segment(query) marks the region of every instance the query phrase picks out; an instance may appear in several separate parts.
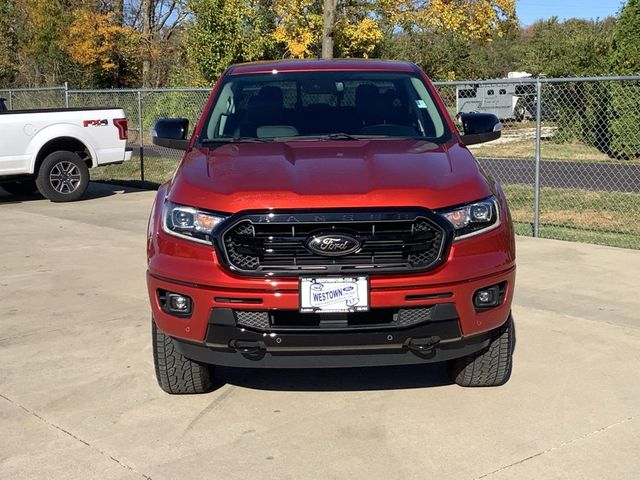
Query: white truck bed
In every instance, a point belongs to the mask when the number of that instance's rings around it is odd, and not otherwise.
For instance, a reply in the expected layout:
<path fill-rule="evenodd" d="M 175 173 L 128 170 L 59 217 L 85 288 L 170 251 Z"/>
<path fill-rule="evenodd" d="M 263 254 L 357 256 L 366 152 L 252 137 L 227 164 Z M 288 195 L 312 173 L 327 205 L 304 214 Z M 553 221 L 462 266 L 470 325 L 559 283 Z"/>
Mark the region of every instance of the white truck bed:
<path fill-rule="evenodd" d="M 74 139 L 84 145 L 92 167 L 108 164 L 122 162 L 131 158 L 131 152 L 127 151 L 126 119 L 124 111 L 119 108 L 84 109 L 56 109 L 7 111 L 0 113 L 0 176 L 31 174 L 36 173 L 38 154 L 47 143 L 62 138 Z M 113 121 L 118 119 L 125 122 L 123 135 Z"/>

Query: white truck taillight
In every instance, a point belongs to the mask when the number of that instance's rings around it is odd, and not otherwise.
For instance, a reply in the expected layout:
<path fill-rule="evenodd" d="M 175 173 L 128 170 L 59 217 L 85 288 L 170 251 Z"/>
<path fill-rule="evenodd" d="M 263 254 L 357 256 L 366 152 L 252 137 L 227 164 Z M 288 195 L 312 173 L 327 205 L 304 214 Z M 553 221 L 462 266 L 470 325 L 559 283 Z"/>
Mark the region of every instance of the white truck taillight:
<path fill-rule="evenodd" d="M 127 140 L 128 138 L 128 126 L 127 119 L 125 118 L 117 118 L 112 120 L 114 125 L 118 130 L 120 140 Z"/>

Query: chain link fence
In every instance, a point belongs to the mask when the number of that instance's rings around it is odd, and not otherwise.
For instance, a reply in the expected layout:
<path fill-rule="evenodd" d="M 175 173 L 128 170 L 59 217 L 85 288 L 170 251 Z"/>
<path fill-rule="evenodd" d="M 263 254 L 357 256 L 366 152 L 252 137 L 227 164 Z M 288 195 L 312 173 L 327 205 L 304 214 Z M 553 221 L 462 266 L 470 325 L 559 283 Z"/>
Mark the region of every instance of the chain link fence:
<path fill-rule="evenodd" d="M 61 87 L 39 88 L 15 89 L 0 89 L 0 98 L 6 99 L 6 106 L 11 110 L 33 109 L 52 108 L 64 108 L 66 105 L 66 93 L 68 89 L 66 85 Z"/>
<path fill-rule="evenodd" d="M 476 111 L 496 114 L 504 124 L 500 140 L 470 147 L 482 168 L 501 182 L 508 198 L 517 233 L 536 236 L 640 249 L 640 77 L 601 77 L 597 78 L 528 78 L 454 82 L 436 82 L 436 87 L 453 119 L 459 113 Z M 92 169 L 92 179 L 148 187 L 157 186 L 170 178 L 181 158 L 183 152 L 152 146 L 150 131 L 157 119 L 165 117 L 188 117 L 192 129 L 200 115 L 210 91 L 206 89 L 107 90 L 71 90 L 65 87 L 43 89 L 0 90 L 0 97 L 6 98 L 9 109 L 116 106 L 125 109 L 129 122 L 129 145 L 135 150 L 131 162 Z"/>
<path fill-rule="evenodd" d="M 119 165 L 106 166 L 92 170 L 92 179 L 152 187 L 163 183 L 172 176 L 184 152 L 158 147 L 152 144 L 150 132 L 157 119 L 167 117 L 181 117 L 190 119 L 190 129 L 195 125 L 211 89 L 158 89 L 156 90 L 68 90 L 69 107 L 86 107 L 117 106 L 123 109 L 128 119 L 128 144 L 133 150 L 132 160 Z"/>
<path fill-rule="evenodd" d="M 516 230 L 520 234 L 640 249 L 640 94 L 640 77 L 552 78 L 506 79 L 476 82 L 448 82 L 435 84 L 452 114 L 473 111 L 495 113 L 503 122 L 503 136 L 497 141 L 470 147 L 482 167 L 501 182 L 508 196 Z"/>

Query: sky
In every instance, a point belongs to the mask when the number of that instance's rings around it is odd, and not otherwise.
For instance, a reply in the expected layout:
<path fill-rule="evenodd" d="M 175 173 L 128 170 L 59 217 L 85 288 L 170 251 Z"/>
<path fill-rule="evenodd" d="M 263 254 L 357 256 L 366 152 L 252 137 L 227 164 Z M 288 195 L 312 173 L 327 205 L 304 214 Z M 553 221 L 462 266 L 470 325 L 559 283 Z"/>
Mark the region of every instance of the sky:
<path fill-rule="evenodd" d="M 521 23 L 526 26 L 531 24 L 538 19 L 547 19 L 553 16 L 557 16 L 561 20 L 569 18 L 582 18 L 587 19 L 604 18 L 617 13 L 625 2 L 624 0 L 517 0 L 516 11 Z"/>

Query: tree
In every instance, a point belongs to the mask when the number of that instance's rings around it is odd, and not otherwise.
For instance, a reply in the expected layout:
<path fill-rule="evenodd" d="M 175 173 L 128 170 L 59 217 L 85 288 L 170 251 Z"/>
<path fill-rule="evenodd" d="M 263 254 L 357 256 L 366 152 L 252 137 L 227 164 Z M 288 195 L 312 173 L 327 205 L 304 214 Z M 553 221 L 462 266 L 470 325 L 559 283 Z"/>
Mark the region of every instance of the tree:
<path fill-rule="evenodd" d="M 12 84 L 18 71 L 18 57 L 16 53 L 18 46 L 18 33 L 16 27 L 19 23 L 19 16 L 14 0 L 0 0 L 0 84 Z"/>
<path fill-rule="evenodd" d="M 120 26 L 124 26 L 124 7 L 125 5 L 124 0 L 113 0 L 110 7 L 109 11 L 113 13 L 113 20 L 115 24 Z"/>
<path fill-rule="evenodd" d="M 611 39 L 615 21 L 610 18 L 600 21 L 572 19 L 562 22 L 555 17 L 550 19 L 538 21 L 524 31 L 522 35 L 524 41 L 518 67 L 535 75 L 543 74 L 552 77 L 579 77 L 603 75 L 610 72 L 608 64 L 611 52 Z M 601 149 L 604 153 L 609 153 L 610 137 L 609 123 L 610 109 L 609 93 L 605 82 L 577 82 L 553 83 L 544 86 L 542 95 L 543 109 L 553 115 L 558 128 L 554 135 L 554 141 L 559 143 L 576 141 Z"/>
<path fill-rule="evenodd" d="M 630 75 L 638 75 L 640 72 L 640 37 L 637 35 L 640 30 L 640 0 L 629 0 L 622 10 L 617 21 L 613 34 L 612 51 L 612 67 L 615 72 L 619 74 Z"/>
<path fill-rule="evenodd" d="M 383 38 L 383 34 L 380 26 L 381 18 L 376 15 L 376 2 L 369 0 L 290 0 L 275 0 L 276 26 L 274 33 L 274 39 L 283 46 L 286 56 L 294 58 L 305 58 L 314 57 L 331 58 L 335 55 L 342 57 L 367 57 L 373 54 Z"/>
<path fill-rule="evenodd" d="M 442 0 L 381 0 L 381 13 L 391 19 L 391 23 L 395 24 L 407 33 L 425 32 L 429 33 L 440 32 L 448 32 L 464 39 L 472 40 L 489 41 L 505 20 L 515 20 L 515 0 L 460 0 L 456 1 Z"/>
<path fill-rule="evenodd" d="M 614 154 L 624 157 L 640 157 L 640 136 L 638 128 L 640 124 L 640 86 L 638 81 L 611 84 L 612 107 L 611 132 L 611 149 Z M 614 72 L 624 75 L 640 75 L 640 39 L 637 34 L 640 30 L 640 0 L 629 0 L 620 13 L 614 32 L 612 46 L 613 53 L 611 67 Z"/>
<path fill-rule="evenodd" d="M 175 59 L 179 49 L 172 41 L 175 32 L 180 29 L 188 14 L 185 2 L 177 0 L 140 0 L 139 3 L 134 2 L 131 6 L 130 16 L 132 20 L 132 25 L 140 30 L 143 42 L 142 55 L 142 84 L 146 87 L 163 85 L 168 75 L 167 59 Z"/>
<path fill-rule="evenodd" d="M 133 28 L 121 26 L 121 19 L 114 12 L 104 13 L 86 7 L 75 10 L 67 34 L 64 38 L 63 44 L 71 60 L 83 67 L 87 83 L 93 86 L 112 88 L 136 85 L 138 78 L 138 72 L 140 36 Z"/>
<path fill-rule="evenodd" d="M 335 16 L 337 4 L 337 0 L 324 0 L 323 7 L 323 19 L 322 42 L 322 59 L 329 59 L 333 58 L 334 42 L 333 36 L 334 32 L 333 32 L 335 25 Z"/>
<path fill-rule="evenodd" d="M 474 78 L 503 77 L 506 72 L 501 69 L 512 66 L 513 46 L 519 37 L 519 33 L 513 0 L 493 1 L 489 0 L 450 2 L 439 0 L 417 4 L 410 2 L 399 5 L 391 0 L 384 0 L 378 3 L 385 37 L 381 50 L 384 57 L 406 59 L 417 63 L 434 79 L 443 80 Z"/>
<path fill-rule="evenodd" d="M 69 58 L 62 45 L 62 41 L 71 20 L 71 12 L 76 3 L 72 0 L 16 0 L 16 7 L 23 12 L 23 20 L 20 25 L 19 34 L 19 75 L 23 84 L 31 86 L 44 85 L 59 85 L 65 81 L 73 81 L 81 76 L 81 71 Z"/>
<path fill-rule="evenodd" d="M 274 39 L 272 35 L 273 29 L 273 11 L 265 0 L 190 0 L 189 5 L 192 18 L 186 28 L 185 39 L 188 56 L 197 67 L 202 78 L 209 83 L 215 81 L 227 66 L 234 63 L 272 58 L 276 55 Z"/>
<path fill-rule="evenodd" d="M 275 21 L 275 29 L 272 37 L 283 46 L 285 56 L 295 58 L 318 57 L 324 20 L 319 1 L 313 0 L 275 0 L 274 7 L 276 16 Z"/>
<path fill-rule="evenodd" d="M 554 77 L 573 76 L 587 76 L 602 75 L 609 72 L 609 60 L 611 52 L 611 40 L 614 24 L 613 19 L 606 19 L 602 21 L 594 21 L 578 19 L 570 19 L 561 23 L 556 16 L 548 20 L 540 20 L 522 32 L 525 43 L 519 67 L 534 74 L 543 74 Z"/>

